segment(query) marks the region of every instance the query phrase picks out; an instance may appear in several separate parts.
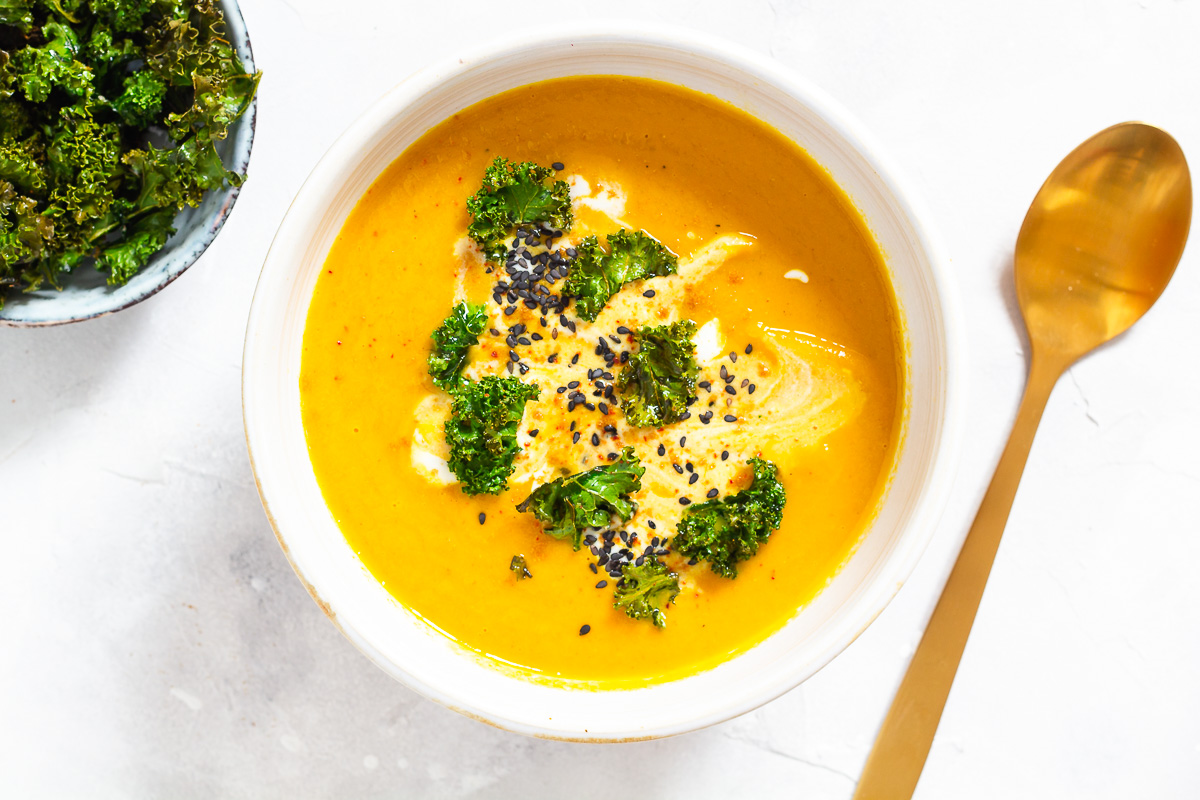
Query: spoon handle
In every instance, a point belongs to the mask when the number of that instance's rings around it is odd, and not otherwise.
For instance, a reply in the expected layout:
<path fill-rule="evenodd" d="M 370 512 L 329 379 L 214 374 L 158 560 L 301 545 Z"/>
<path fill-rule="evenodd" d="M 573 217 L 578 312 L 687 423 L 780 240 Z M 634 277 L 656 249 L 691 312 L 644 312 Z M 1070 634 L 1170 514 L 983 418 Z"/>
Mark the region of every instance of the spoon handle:
<path fill-rule="evenodd" d="M 1070 360 L 1040 356 L 1035 349 L 1029 378 L 1011 435 L 945 587 L 875 741 L 853 800 L 905 800 L 911 797 L 920 776 L 969 635 L 1043 410 L 1054 385 Z"/>

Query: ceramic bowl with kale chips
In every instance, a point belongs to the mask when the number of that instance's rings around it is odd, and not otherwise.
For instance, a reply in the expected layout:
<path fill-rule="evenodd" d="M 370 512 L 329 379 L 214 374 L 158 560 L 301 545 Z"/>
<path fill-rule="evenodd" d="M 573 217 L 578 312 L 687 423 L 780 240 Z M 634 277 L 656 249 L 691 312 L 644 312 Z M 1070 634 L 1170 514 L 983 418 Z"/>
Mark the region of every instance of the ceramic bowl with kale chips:
<path fill-rule="evenodd" d="M 13 0 L 0 6 L 0 325 L 36 326 L 78 321 L 122 310 L 159 291 L 195 262 L 216 236 L 233 206 L 246 174 L 254 132 L 255 94 L 259 78 L 245 25 L 234 0 Z"/>

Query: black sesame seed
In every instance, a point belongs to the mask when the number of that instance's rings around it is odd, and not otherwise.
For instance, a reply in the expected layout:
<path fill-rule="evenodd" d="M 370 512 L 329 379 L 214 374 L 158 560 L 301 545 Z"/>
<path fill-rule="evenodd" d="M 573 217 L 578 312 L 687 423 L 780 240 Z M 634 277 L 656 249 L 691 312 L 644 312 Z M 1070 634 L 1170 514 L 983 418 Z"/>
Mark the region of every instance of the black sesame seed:
<path fill-rule="evenodd" d="M 597 405 L 602 414 L 608 415 L 609 411 L 608 406 L 602 402 Z"/>
<path fill-rule="evenodd" d="M 679 446 L 682 448 L 686 446 L 686 436 L 682 436 L 679 441 Z"/>
<path fill-rule="evenodd" d="M 731 423 L 737 421 L 737 416 L 730 414 L 726 414 L 723 418 L 725 422 Z"/>
<path fill-rule="evenodd" d="M 527 432 L 532 437 L 536 437 L 541 429 L 533 429 Z"/>
<path fill-rule="evenodd" d="M 698 383 L 698 386 L 707 390 L 711 392 L 711 383 L 708 381 L 702 381 Z"/>
<path fill-rule="evenodd" d="M 583 404 L 588 411 L 592 411 L 596 410 L 596 405 L 590 402 L 586 402 Z"/>
<path fill-rule="evenodd" d="M 580 357 L 580 353 L 576 353 L 571 360 L 570 364 L 574 365 L 577 364 Z"/>
<path fill-rule="evenodd" d="M 598 446 L 600 443 L 600 437 L 596 434 L 592 434 L 591 438 L 591 442 L 593 446 Z"/>
<path fill-rule="evenodd" d="M 577 389 L 581 385 L 580 381 L 572 381 L 567 384 L 567 388 L 572 389 Z"/>
<path fill-rule="evenodd" d="M 736 352 L 730 352 L 729 357 L 732 362 L 736 363 L 738 356 Z"/>
<path fill-rule="evenodd" d="M 565 169 L 564 163 L 560 162 L 553 162 L 551 166 L 555 171 L 561 171 Z"/>
<path fill-rule="evenodd" d="M 509 361 L 511 362 L 506 362 L 506 367 L 507 371 L 510 375 L 513 373 L 513 369 L 514 367 L 513 362 Z"/>
<path fill-rule="evenodd" d="M 679 497 L 679 504 L 685 506 L 689 505 L 692 501 L 687 497 Z"/>
<path fill-rule="evenodd" d="M 569 429 L 570 431 L 574 431 L 576 428 L 576 421 L 571 421 Z"/>
<path fill-rule="evenodd" d="M 686 462 L 685 464 L 685 468 L 689 473 L 694 472 L 694 465 L 690 462 Z"/>
<path fill-rule="evenodd" d="M 630 334 L 632 331 L 628 327 L 622 326 L 618 326 L 616 330 L 617 334 L 624 334 L 622 335 Z"/>
<path fill-rule="evenodd" d="M 654 520 L 649 520 L 648 519 L 647 524 L 650 529 L 654 530 L 657 528 L 656 524 Z"/>
<path fill-rule="evenodd" d="M 558 353 L 551 353 L 547 358 L 547 363 L 556 363 L 558 358 Z"/>
<path fill-rule="evenodd" d="M 483 511 L 478 514 L 478 520 L 480 525 L 484 524 L 486 520 L 486 515 Z"/>
<path fill-rule="evenodd" d="M 516 310 L 516 306 L 510 306 L 506 308 L 505 307 L 504 312 L 506 316 L 513 314 Z"/>
<path fill-rule="evenodd" d="M 637 557 L 635 561 L 635 566 L 642 567 L 645 562 L 645 555 Z"/>
<path fill-rule="evenodd" d="M 528 365 L 522 362 L 518 364 L 518 366 L 522 375 L 526 374 L 530 369 Z"/>
<path fill-rule="evenodd" d="M 598 569 L 596 564 L 594 563 L 589 563 L 588 565 L 593 574 L 598 574 Z"/>
<path fill-rule="evenodd" d="M 717 497 L 719 491 L 715 488 L 711 488 L 705 496 L 709 499 Z"/>
<path fill-rule="evenodd" d="M 673 463 L 672 465 L 675 470 L 678 474 L 684 474 L 684 468 L 677 463 Z"/>
<path fill-rule="evenodd" d="M 740 384 L 740 388 L 745 388 L 749 383 L 749 379 L 743 379 Z"/>
<path fill-rule="evenodd" d="M 680 422 L 691 418 L 691 411 L 686 411 L 680 416 Z"/>
<path fill-rule="evenodd" d="M 721 452 L 721 460 L 724 461 L 728 459 L 729 455 L 729 451 L 725 450 Z"/>
<path fill-rule="evenodd" d="M 573 444 L 577 444 L 581 437 L 581 433 L 577 431 L 573 434 L 572 440 Z"/>
<path fill-rule="evenodd" d="M 643 297 L 651 298 L 655 296 L 656 292 L 653 289 L 643 292 Z"/>
<path fill-rule="evenodd" d="M 600 580 L 595 586 L 595 588 L 600 589 L 607 587 L 608 583 L 606 580 Z"/>
<path fill-rule="evenodd" d="M 535 332 L 531 334 L 531 338 L 536 341 L 541 341 L 544 337 L 539 333 Z"/>
<path fill-rule="evenodd" d="M 748 344 L 745 348 L 744 352 L 748 355 L 748 354 L 752 353 L 753 349 L 753 345 L 752 344 Z"/>
<path fill-rule="evenodd" d="M 525 346 L 531 346 L 531 340 L 526 337 L 521 337 L 517 339 L 518 344 Z M 538 338 L 541 339 L 540 335 Z"/>
<path fill-rule="evenodd" d="M 561 386 L 556 388 L 556 393 L 561 394 L 565 392 L 566 391 L 566 387 L 565 386 Z"/>
<path fill-rule="evenodd" d="M 589 633 L 591 629 L 590 625 L 585 624 L 580 628 L 579 635 L 581 636 L 585 635 Z"/>
<path fill-rule="evenodd" d="M 698 563 L 698 559 L 696 558 L 692 558 L 688 561 L 688 565 L 693 566 L 697 565 Z"/>
<path fill-rule="evenodd" d="M 657 449 L 657 455 L 661 457 L 666 454 L 666 449 L 664 445 L 660 444 Z"/>
<path fill-rule="evenodd" d="M 726 385 L 724 388 L 726 393 L 732 395 L 736 395 L 737 391 L 734 387 L 730 385 Z"/>
<path fill-rule="evenodd" d="M 700 477 L 698 473 L 692 473 L 688 481 L 689 485 L 696 483 Z"/>
<path fill-rule="evenodd" d="M 492 328 L 488 330 L 492 336 L 499 336 L 499 332 L 496 328 Z"/>
<path fill-rule="evenodd" d="M 729 374 L 727 369 L 725 365 L 721 365 L 720 370 L 720 377 L 723 379 L 727 379 Z"/>
<path fill-rule="evenodd" d="M 600 552 L 597 562 L 599 566 L 603 566 L 607 564 L 610 559 L 609 553 L 605 552 Z"/>
<path fill-rule="evenodd" d="M 750 384 L 747 390 L 749 394 L 753 394 L 756 390 L 756 385 L 754 384 Z"/>

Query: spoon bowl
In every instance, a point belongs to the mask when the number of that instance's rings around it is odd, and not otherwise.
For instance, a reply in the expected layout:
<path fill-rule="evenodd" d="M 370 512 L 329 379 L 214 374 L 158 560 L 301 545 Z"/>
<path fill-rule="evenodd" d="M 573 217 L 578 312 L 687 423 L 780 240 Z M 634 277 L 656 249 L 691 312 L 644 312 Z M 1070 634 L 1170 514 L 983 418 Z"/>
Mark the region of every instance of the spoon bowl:
<path fill-rule="evenodd" d="M 1113 126 L 1091 137 L 1068 155 L 1050 175 L 1033 201 L 1017 240 L 1014 267 L 1018 297 L 1033 348 L 1071 361 L 1125 331 L 1153 305 L 1169 281 L 1182 254 L 1189 230 L 1192 206 L 1191 181 L 1186 161 L 1178 142 L 1159 128 L 1132 122 Z"/>

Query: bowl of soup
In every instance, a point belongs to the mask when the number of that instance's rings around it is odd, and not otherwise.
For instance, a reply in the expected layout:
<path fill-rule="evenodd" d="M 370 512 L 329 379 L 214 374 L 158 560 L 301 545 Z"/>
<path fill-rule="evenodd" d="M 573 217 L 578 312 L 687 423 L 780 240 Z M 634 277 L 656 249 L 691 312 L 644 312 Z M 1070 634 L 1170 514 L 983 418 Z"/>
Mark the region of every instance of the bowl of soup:
<path fill-rule="evenodd" d="M 831 660 L 873 620 L 903 583 L 932 534 L 947 493 L 959 432 L 959 336 L 945 270 L 922 217 L 859 127 L 822 93 L 771 60 L 696 34 L 640 27 L 541 33 L 434 66 L 400 84 L 351 125 L 313 170 L 281 225 L 261 274 L 249 320 L 242 371 L 246 436 L 264 509 L 296 573 L 331 621 L 380 668 L 437 702 L 508 730 L 552 738 L 611 741 L 674 735 L 741 714 L 793 688 Z"/>

